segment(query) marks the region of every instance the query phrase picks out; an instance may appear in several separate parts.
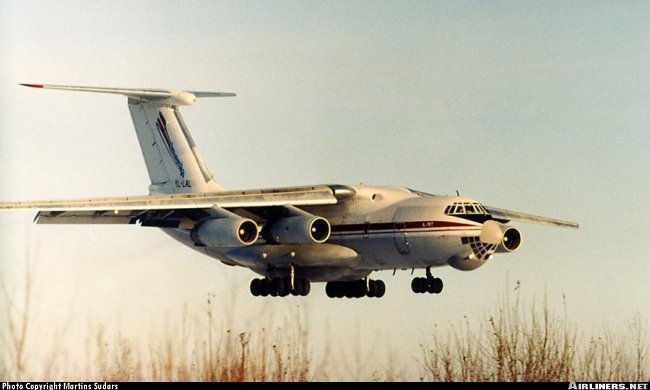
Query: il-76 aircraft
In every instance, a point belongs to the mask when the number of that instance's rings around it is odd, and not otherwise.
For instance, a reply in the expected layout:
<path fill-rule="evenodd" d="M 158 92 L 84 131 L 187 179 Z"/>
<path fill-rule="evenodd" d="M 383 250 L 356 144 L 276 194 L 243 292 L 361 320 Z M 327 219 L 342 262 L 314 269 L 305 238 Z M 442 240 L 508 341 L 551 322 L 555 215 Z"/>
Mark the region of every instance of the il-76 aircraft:
<path fill-rule="evenodd" d="M 0 203 L 0 209 L 39 209 L 34 222 L 41 224 L 135 224 L 145 227 L 157 227 L 184 245 L 229 265 L 248 268 L 262 277 L 251 280 L 250 291 L 254 296 L 306 296 L 310 291 L 311 282 L 326 282 L 326 293 L 330 298 L 383 297 L 386 289 L 384 281 L 369 278 L 373 271 L 403 269 L 424 269 L 424 275 L 412 279 L 411 288 L 414 293 L 439 294 L 443 288 L 442 280 L 431 274 L 432 267 L 450 266 L 463 271 L 474 270 L 492 259 L 495 253 L 516 251 L 522 242 L 520 230 L 507 224 L 514 221 L 578 228 L 577 223 L 490 207 L 470 198 L 459 196 L 440 196 L 402 187 L 334 184 L 251 190 L 226 191 L 216 182 L 200 155 L 179 110 L 179 106 L 193 105 L 198 98 L 236 96 L 232 93 L 165 90 L 161 89 L 127 89 L 29 84 L 21 84 L 27 87 L 126 95 L 128 106 L 151 182 L 148 195 L 72 200 L 53 200 Z"/>

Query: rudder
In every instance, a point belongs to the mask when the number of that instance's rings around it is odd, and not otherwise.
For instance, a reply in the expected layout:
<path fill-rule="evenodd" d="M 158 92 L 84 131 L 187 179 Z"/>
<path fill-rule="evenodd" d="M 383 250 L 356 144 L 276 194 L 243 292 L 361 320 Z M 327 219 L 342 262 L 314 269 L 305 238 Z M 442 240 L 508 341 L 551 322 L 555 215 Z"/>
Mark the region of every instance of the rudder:
<path fill-rule="evenodd" d="M 177 107 L 129 99 L 129 109 L 138 138 L 147 169 L 151 180 L 150 193 L 177 193 L 210 192 L 224 190 L 213 179 L 198 150 Z"/>

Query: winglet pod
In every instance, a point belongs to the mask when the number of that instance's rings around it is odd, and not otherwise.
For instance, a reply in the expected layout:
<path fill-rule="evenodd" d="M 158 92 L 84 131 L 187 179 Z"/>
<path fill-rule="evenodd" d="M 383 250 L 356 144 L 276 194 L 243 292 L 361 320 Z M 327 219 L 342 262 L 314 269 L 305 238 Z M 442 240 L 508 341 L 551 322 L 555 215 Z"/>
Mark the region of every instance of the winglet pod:
<path fill-rule="evenodd" d="M 186 106 L 195 104 L 197 98 L 212 97 L 233 97 L 237 94 L 226 92 L 185 91 L 158 89 L 137 89 L 115 88 L 90 87 L 80 86 L 71 86 L 21 83 L 20 85 L 33 88 L 53 89 L 75 91 L 117 94 L 121 94 L 129 98 L 145 102 L 160 103 L 161 105 L 180 106 Z"/>

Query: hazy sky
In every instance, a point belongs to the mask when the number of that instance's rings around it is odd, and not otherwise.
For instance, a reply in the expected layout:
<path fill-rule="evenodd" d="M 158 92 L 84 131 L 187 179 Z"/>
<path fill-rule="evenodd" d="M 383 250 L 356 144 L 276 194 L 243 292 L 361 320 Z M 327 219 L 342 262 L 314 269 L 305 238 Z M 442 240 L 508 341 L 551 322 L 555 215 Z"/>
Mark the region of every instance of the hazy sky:
<path fill-rule="evenodd" d="M 1 264 L 7 269 L 30 253 L 38 279 L 39 319 L 49 325 L 73 316 L 81 328 L 89 322 L 127 333 L 134 327 L 155 332 L 162 322 L 179 317 L 185 304 L 199 312 L 210 292 L 226 307 L 236 304 L 236 310 L 223 313 L 224 322 L 243 329 L 261 317 L 283 318 L 304 308 L 317 349 L 325 345 L 352 357 L 351 347 L 383 357 L 388 349 L 404 364 L 416 364 L 420 344 L 435 324 L 457 324 L 465 315 L 478 316 L 492 307 L 500 294 L 520 280 L 524 298 L 540 300 L 544 294 L 558 311 L 564 294 L 570 318 L 586 327 L 605 324 L 621 328 L 637 312 L 649 321 L 650 261 L 644 245 L 648 237 L 650 141 L 650 6 L 647 2 L 277 1 L 3 1 L 0 5 L 0 144 L 1 200 L 145 194 L 149 183 L 124 97 L 27 89 L 16 85 L 21 82 L 101 86 L 177 88 L 237 92 L 237 98 L 207 100 L 181 111 L 209 167 L 222 185 L 229 189 L 326 183 L 402 185 L 441 195 L 458 191 L 489 205 L 579 221 L 579 231 L 520 224 L 525 243 L 517 253 L 497 256 L 477 271 L 462 272 L 448 267 L 434 270 L 446 283 L 443 295 L 412 295 L 409 272 L 375 274 L 387 283 L 387 295 L 381 300 L 329 300 L 322 284 L 314 285 L 308 298 L 264 299 L 249 297 L 250 270 L 230 268 L 177 244 L 155 229 L 126 226 L 32 226 L 33 212 L 0 213 Z"/>

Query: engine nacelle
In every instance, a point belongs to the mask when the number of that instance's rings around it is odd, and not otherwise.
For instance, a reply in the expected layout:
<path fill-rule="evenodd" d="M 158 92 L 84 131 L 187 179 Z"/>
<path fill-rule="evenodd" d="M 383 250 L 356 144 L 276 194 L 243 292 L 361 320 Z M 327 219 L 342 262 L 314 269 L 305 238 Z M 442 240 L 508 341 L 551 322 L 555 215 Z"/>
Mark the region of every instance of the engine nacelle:
<path fill-rule="evenodd" d="M 278 244 L 300 244 L 323 243 L 330 237 L 331 229 L 329 222 L 324 218 L 311 215 L 301 215 L 297 216 L 292 216 L 273 221 L 268 228 L 268 236 L 271 241 Z"/>
<path fill-rule="evenodd" d="M 191 239 L 198 245 L 209 247 L 237 247 L 251 245 L 257 240 L 259 233 L 258 225 L 253 220 L 246 218 L 220 218 L 218 219 L 210 219 L 203 222 L 196 226 L 191 232 Z"/>
<path fill-rule="evenodd" d="M 497 248 L 496 252 L 501 253 L 513 252 L 519 248 L 522 242 L 522 238 L 521 234 L 519 230 L 513 227 L 506 226 L 502 226 L 503 229 L 501 242 Z"/>

